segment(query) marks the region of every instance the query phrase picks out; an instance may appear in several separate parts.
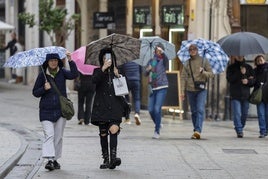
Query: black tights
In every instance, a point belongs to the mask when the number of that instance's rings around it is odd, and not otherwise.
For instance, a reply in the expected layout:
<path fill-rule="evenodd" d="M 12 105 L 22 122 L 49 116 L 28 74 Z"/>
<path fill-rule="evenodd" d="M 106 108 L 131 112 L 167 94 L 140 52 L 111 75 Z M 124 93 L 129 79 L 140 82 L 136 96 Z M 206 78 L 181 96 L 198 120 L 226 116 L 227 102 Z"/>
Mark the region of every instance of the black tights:
<path fill-rule="evenodd" d="M 100 138 L 100 142 L 102 150 L 102 152 L 108 151 L 108 134 L 110 134 L 110 149 L 115 148 L 116 150 L 117 146 L 117 137 L 119 133 L 119 130 L 117 133 L 113 134 L 109 132 L 109 129 L 111 125 L 108 123 L 104 123 L 100 125 L 99 126 Z"/>

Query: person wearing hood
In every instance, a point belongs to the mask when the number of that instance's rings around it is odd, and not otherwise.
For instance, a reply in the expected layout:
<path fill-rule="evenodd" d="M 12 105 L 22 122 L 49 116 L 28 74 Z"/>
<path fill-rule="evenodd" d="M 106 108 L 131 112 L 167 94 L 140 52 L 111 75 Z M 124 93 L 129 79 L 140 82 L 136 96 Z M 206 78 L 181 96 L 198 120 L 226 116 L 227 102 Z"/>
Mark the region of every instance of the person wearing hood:
<path fill-rule="evenodd" d="M 187 95 L 187 98 L 190 105 L 192 123 L 193 125 L 193 134 L 190 139 L 200 139 L 203 126 L 203 122 L 205 117 L 205 107 L 207 95 L 207 87 L 206 83 L 209 78 L 213 78 L 214 74 L 212 73 L 212 69 L 208 61 L 199 56 L 197 47 L 195 44 L 191 44 L 189 47 L 190 58 L 184 66 L 182 70 L 181 77 L 181 94 L 180 98 L 183 100 L 185 99 L 185 95 Z M 202 82 L 202 89 L 195 85 L 195 82 Z"/>
<path fill-rule="evenodd" d="M 255 67 L 254 70 L 255 74 L 254 72 L 255 78 L 254 89 L 253 91 L 257 90 L 258 88 L 262 88 L 262 85 L 266 83 L 268 76 L 268 64 L 265 60 L 264 56 L 262 55 L 257 55 L 254 60 Z M 259 138 L 265 138 L 263 137 L 267 136 L 268 128 L 268 103 L 263 100 L 262 101 L 261 103 L 256 105 L 257 109 L 258 120 L 259 126 L 259 134 L 260 132 Z"/>
<path fill-rule="evenodd" d="M 153 58 L 148 61 L 146 68 L 145 75 L 148 76 L 148 85 L 150 90 L 148 105 L 148 110 L 151 117 L 155 125 L 154 133 L 152 137 L 154 139 L 159 139 L 160 137 L 160 132 L 162 117 L 162 106 L 166 97 L 168 86 L 168 80 L 167 76 L 166 71 L 168 68 L 168 59 L 164 52 L 166 50 L 165 49 L 162 43 L 158 43 L 155 48 Z"/>
<path fill-rule="evenodd" d="M 100 51 L 99 56 L 99 61 L 100 67 L 95 69 L 92 77 L 92 81 L 95 85 L 95 96 L 93 104 L 93 108 L 91 118 L 91 123 L 99 127 L 99 132 L 100 142 L 102 153 L 103 159 L 103 164 L 100 165 L 100 169 L 113 169 L 121 164 L 121 159 L 117 157 L 117 149 L 118 137 L 120 130 L 120 124 L 121 124 L 124 111 L 123 100 L 123 96 L 116 96 L 115 93 L 112 79 L 115 77 L 119 77 L 119 73 L 116 64 L 116 58 L 113 52 L 110 48 L 105 48 Z M 110 149 L 110 158 L 109 155 L 109 147 Z M 109 143 L 108 140 L 108 135 L 109 137 Z"/>
<path fill-rule="evenodd" d="M 244 57 L 242 56 L 232 56 L 233 63 L 228 66 L 227 69 L 226 74 L 226 78 L 230 85 L 231 110 L 231 117 L 234 124 L 234 128 L 236 132 L 238 138 L 243 138 L 244 135 L 243 130 L 246 124 L 246 120 L 248 115 L 249 103 L 250 89 L 254 84 L 254 71 L 252 67 L 248 64 L 245 61 Z"/>
<path fill-rule="evenodd" d="M 70 68 L 70 70 L 65 69 L 62 60 L 57 53 L 51 53 L 46 55 L 46 60 L 42 66 L 42 70 L 37 77 L 32 92 L 33 96 L 40 98 L 39 107 L 39 118 L 42 125 L 43 130 L 44 134 L 44 139 L 42 147 L 42 157 L 48 160 L 45 168 L 49 170 L 60 169 L 60 164 L 56 161 L 62 156 L 62 150 L 63 136 L 64 128 L 66 123 L 66 119 L 62 117 L 60 105 L 59 96 L 55 89 L 52 86 L 50 81 L 54 81 L 57 87 L 63 96 L 67 97 L 66 88 L 66 79 L 70 80 L 75 79 L 78 75 L 78 71 L 75 63 L 71 60 L 70 51 L 66 53 Z"/>

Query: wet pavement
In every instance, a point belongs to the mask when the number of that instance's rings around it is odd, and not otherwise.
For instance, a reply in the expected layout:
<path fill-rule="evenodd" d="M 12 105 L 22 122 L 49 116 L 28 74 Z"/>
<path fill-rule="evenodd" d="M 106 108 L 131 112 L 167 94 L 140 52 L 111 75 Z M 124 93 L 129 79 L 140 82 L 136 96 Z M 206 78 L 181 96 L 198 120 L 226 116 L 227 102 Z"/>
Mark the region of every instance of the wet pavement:
<path fill-rule="evenodd" d="M 62 167 L 61 169 L 50 172 L 44 169 L 45 163 L 41 157 L 41 145 L 43 135 L 41 125 L 38 118 L 38 105 L 39 99 L 35 98 L 31 95 L 31 86 L 9 84 L 3 81 L 0 84 L 0 107 L 1 111 L 0 130 L 1 141 L 0 152 L 0 178 L 12 178 L 59 179 L 116 178 L 127 178 L 131 179 L 137 178 L 141 179 L 145 178 L 196 179 L 213 179 L 217 178 L 228 179 L 249 179 L 256 178 L 261 179 L 268 178 L 268 173 L 267 169 L 268 163 L 268 138 L 258 139 L 258 124 L 256 119 L 250 119 L 247 123 L 244 133 L 245 137 L 241 139 L 236 137 L 233 127 L 232 121 L 205 121 L 201 140 L 191 140 L 192 130 L 192 125 L 190 120 L 179 120 L 177 116 L 174 120 L 170 115 L 165 115 L 163 119 L 163 126 L 160 139 L 152 139 L 154 127 L 147 111 L 142 111 L 141 116 L 142 122 L 141 126 L 136 126 L 132 117 L 132 125 L 122 124 L 122 129 L 119 136 L 118 149 L 118 155 L 122 160 L 122 164 L 114 170 L 106 169 L 100 171 L 99 166 L 102 161 L 98 133 L 98 128 L 94 126 L 77 125 L 77 121 L 76 117 L 67 122 L 64 135 L 63 148 L 63 156 L 59 161 Z M 77 108 L 77 94 L 71 91 L 70 97 L 75 103 Z"/>

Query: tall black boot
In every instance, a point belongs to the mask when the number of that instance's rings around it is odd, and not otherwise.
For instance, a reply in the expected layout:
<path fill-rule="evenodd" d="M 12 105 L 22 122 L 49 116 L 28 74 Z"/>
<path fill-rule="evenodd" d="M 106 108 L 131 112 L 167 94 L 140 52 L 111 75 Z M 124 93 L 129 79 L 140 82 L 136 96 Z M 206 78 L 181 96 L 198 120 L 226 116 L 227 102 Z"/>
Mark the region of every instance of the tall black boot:
<path fill-rule="evenodd" d="M 106 136 L 100 136 L 100 140 L 102 149 L 102 154 L 104 161 L 103 159 L 103 164 L 100 165 L 100 169 L 105 169 L 109 168 L 109 159 L 108 144 L 108 137 Z"/>
<path fill-rule="evenodd" d="M 112 148 L 111 150 L 110 148 L 110 160 L 111 158 L 109 169 L 114 169 L 121 164 L 121 159 L 116 157 L 117 152 L 116 148 Z"/>
<path fill-rule="evenodd" d="M 116 158 L 117 152 L 117 142 L 119 131 L 118 132 L 114 134 L 110 133 L 110 164 L 109 169 L 114 169 L 115 167 L 120 165 L 121 164 L 121 160 L 120 158 Z"/>
<path fill-rule="evenodd" d="M 109 157 L 108 148 L 107 151 L 103 152 L 105 151 L 102 152 L 103 160 L 104 158 L 103 163 L 103 164 L 100 165 L 100 169 L 105 169 L 109 168 Z"/>

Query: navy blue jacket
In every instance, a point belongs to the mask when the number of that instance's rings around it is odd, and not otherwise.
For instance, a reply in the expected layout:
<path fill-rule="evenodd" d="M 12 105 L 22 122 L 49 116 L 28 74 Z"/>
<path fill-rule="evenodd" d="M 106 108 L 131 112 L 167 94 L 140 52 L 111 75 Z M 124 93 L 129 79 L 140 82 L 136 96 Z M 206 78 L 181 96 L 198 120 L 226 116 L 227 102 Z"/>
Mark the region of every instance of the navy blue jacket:
<path fill-rule="evenodd" d="M 41 97 L 39 104 L 39 115 L 40 121 L 45 121 L 45 120 L 53 122 L 55 122 L 62 116 L 60 106 L 59 97 L 51 84 L 51 89 L 47 90 L 44 89 L 45 80 L 44 73 L 41 72 L 38 76 L 36 80 L 35 84 L 33 88 L 32 93 L 35 97 Z M 70 70 L 68 70 L 64 68 L 60 68 L 55 77 L 56 78 L 52 78 L 51 76 L 46 75 L 46 76 L 49 82 L 49 80 L 54 80 L 59 90 L 63 96 L 67 97 L 66 88 L 66 79 L 72 80 L 78 77 L 78 71 L 76 65 L 73 61 L 68 62 L 70 66 Z"/>
<path fill-rule="evenodd" d="M 131 80 L 135 81 L 133 80 L 140 81 L 141 79 L 141 75 L 140 77 L 141 71 L 140 65 L 136 64 L 138 63 L 132 62 L 128 62 L 127 64 L 126 62 L 123 66 L 123 72 L 125 75 L 127 79 L 127 80 Z"/>

